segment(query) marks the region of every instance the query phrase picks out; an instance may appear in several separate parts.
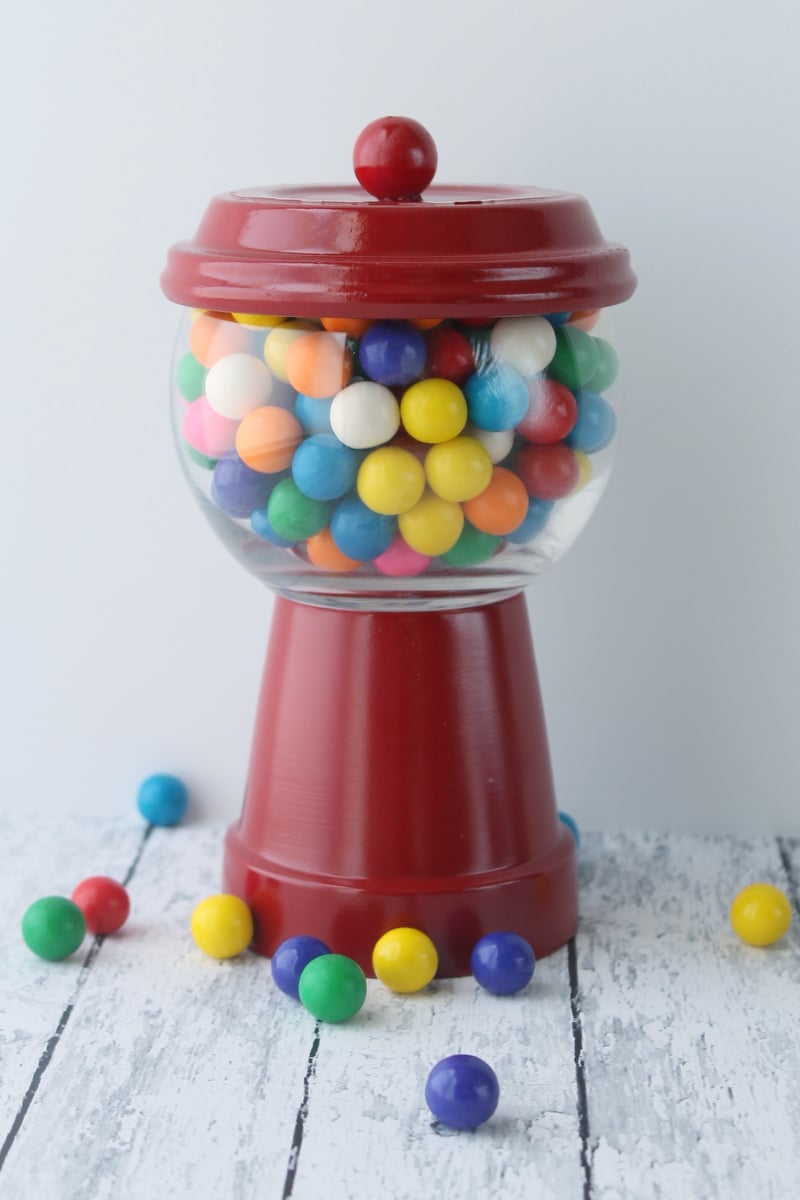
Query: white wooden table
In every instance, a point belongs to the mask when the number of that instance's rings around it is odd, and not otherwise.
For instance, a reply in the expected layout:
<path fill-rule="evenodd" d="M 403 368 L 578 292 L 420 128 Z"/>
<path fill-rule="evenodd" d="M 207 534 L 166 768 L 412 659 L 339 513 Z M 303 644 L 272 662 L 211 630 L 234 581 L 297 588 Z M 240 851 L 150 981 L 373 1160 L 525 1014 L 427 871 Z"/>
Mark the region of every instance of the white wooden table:
<path fill-rule="evenodd" d="M 65 820 L 48 824 L 8 823 L 1 828 L 6 868 L 0 879 L 4 955 L 0 983 L 0 1197 L 16 1200 L 212 1198 L 216 1200 L 462 1197 L 646 1200 L 650 1197 L 783 1200 L 800 1195 L 800 933 L 797 919 L 784 941 L 766 951 L 748 948 L 732 935 L 726 915 L 738 888 L 757 880 L 773 881 L 789 893 L 797 911 L 800 843 L 786 839 L 735 840 L 649 835 L 588 836 L 581 847 L 582 911 L 580 930 L 572 945 L 538 964 L 532 986 L 517 997 L 493 998 L 470 980 L 438 981 L 423 993 L 401 998 L 370 981 L 366 1006 L 354 1020 L 341 1026 L 322 1026 L 273 987 L 267 962 L 254 956 L 217 964 L 195 949 L 187 928 L 194 903 L 219 888 L 222 828 L 194 826 L 145 832 L 140 826 Z M 22 912 L 39 895 L 69 892 L 82 877 L 104 873 L 129 882 L 132 919 L 121 935 L 89 942 L 69 961 L 47 964 L 27 952 L 18 930 Z M 493 1119 L 476 1132 L 456 1134 L 435 1124 L 423 1101 L 426 1073 L 438 1059 L 454 1052 L 472 1052 L 492 1063 L 501 1083 L 501 1101 Z"/>

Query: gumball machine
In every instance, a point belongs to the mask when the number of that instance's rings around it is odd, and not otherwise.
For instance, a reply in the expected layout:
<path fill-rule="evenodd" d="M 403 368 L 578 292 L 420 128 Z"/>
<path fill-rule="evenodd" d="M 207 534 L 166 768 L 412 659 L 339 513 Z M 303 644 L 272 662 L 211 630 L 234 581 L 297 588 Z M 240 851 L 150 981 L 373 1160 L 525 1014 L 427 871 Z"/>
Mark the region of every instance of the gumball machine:
<path fill-rule="evenodd" d="M 571 938 L 578 919 L 575 840 L 558 815 L 524 589 L 570 547 L 595 507 L 607 482 L 618 419 L 614 382 L 618 366 L 605 311 L 630 297 L 636 284 L 625 248 L 605 241 L 583 197 L 539 188 L 434 185 L 438 154 L 430 134 L 411 119 L 390 117 L 369 124 L 354 144 L 356 184 L 256 188 L 213 198 L 193 240 L 172 247 L 161 283 L 167 296 L 185 308 L 173 371 L 173 424 L 185 473 L 202 510 L 236 558 L 276 593 L 243 810 L 224 842 L 224 888 L 244 898 L 255 915 L 255 950 L 268 956 L 290 935 L 314 935 L 370 972 L 372 947 L 388 929 L 409 925 L 425 932 L 438 948 L 440 976 L 468 974 L 472 948 L 484 934 L 501 928 L 523 935 L 541 957 Z"/>

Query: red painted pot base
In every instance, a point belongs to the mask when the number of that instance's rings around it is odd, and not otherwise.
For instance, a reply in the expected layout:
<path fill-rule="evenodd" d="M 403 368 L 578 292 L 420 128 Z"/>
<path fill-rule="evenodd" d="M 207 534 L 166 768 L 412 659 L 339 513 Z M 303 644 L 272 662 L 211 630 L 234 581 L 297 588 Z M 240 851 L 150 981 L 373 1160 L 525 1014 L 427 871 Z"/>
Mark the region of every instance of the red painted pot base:
<path fill-rule="evenodd" d="M 320 937 L 335 951 L 353 957 L 371 974 L 371 951 L 378 938 L 390 928 L 408 924 L 424 930 L 438 947 L 441 977 L 468 974 L 471 949 L 482 934 L 499 929 L 518 931 L 531 942 L 538 957 L 554 951 L 572 936 L 578 923 L 575 842 L 557 816 L 542 707 L 524 597 L 520 595 L 477 608 L 442 612 L 362 612 L 335 610 L 276 599 L 242 818 L 226 837 L 224 887 L 248 901 L 256 920 L 255 950 L 269 956 L 286 937 L 301 933 Z"/>

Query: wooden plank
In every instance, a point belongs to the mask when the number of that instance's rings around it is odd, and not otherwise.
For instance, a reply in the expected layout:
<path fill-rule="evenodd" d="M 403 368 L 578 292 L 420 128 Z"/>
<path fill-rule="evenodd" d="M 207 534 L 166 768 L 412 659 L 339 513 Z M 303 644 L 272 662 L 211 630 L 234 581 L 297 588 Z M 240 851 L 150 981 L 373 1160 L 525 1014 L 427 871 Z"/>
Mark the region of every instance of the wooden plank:
<path fill-rule="evenodd" d="M 3 818 L 0 830 L 5 862 L 0 877 L 0 908 L 6 933 L 2 969 L 3 985 L 0 994 L 0 1150 L 19 1116 L 27 1092 L 67 1008 L 74 1000 L 86 974 L 85 963 L 94 941 L 88 937 L 79 951 L 60 963 L 45 962 L 29 952 L 20 935 L 20 920 L 28 906 L 43 895 L 60 894 L 69 896 L 77 883 L 91 874 L 107 874 L 122 880 L 139 849 L 145 829 L 142 821 L 120 822 L 58 818 L 36 821 Z"/>
<path fill-rule="evenodd" d="M 421 1197 L 491 1197 L 564 1200 L 581 1194 L 581 1169 L 566 950 L 538 962 L 532 986 L 515 997 L 496 998 L 481 990 L 471 979 L 439 981 L 420 994 L 398 997 L 371 980 L 363 1012 L 346 1025 L 322 1027 L 316 1074 L 311 1084 L 304 1139 L 292 1192 L 293 1200 L 381 1196 L 397 1200 L 417 1200 Z M 456 1133 L 437 1126 L 425 1104 L 424 1087 L 428 1071 L 441 1057 L 460 1052 L 477 1054 L 492 1065 L 501 1084 L 500 1104 L 492 1120 L 475 1132 Z"/>
<path fill-rule="evenodd" d="M 783 1199 L 796 1193 L 800 1167 L 800 1000 L 800 938 L 796 925 L 779 944 L 764 950 L 741 944 L 728 924 L 728 907 L 735 893 L 748 883 L 764 879 L 786 889 L 787 881 L 775 839 L 742 840 L 650 835 L 617 835 L 587 840 L 583 849 L 582 924 L 576 944 L 589 1130 L 589 1191 L 594 1200 L 659 1197 Z"/>
<path fill-rule="evenodd" d="M 248 954 L 224 964 L 208 959 L 194 946 L 188 931 L 194 903 L 219 889 L 223 831 L 221 827 L 154 830 L 130 888 L 135 919 L 125 933 L 106 940 L 100 956 L 79 994 L 70 1024 L 11 1151 L 0 1181 L 4 1195 L 59 1200 L 198 1195 L 227 1198 L 281 1195 L 315 1023 L 308 1014 L 273 989 L 266 960 Z"/>

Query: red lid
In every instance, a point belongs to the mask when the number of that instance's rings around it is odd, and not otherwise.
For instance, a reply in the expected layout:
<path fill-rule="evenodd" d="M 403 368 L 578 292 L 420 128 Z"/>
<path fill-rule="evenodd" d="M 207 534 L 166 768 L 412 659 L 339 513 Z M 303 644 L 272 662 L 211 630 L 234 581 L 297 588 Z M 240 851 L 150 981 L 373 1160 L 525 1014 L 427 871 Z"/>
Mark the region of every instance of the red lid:
<path fill-rule="evenodd" d="M 372 195 L 355 185 L 318 185 L 251 189 L 222 194 L 211 201 L 194 239 L 172 247 L 160 282 L 167 297 L 183 305 L 222 311 L 318 316 L 409 317 L 440 316 L 492 316 L 595 308 L 618 304 L 632 295 L 636 282 L 625 247 L 604 241 L 587 201 L 578 195 L 537 188 L 445 185 L 428 186 L 436 167 L 436 148 L 427 131 L 410 119 L 389 117 L 368 125 L 356 142 L 355 173 Z"/>

